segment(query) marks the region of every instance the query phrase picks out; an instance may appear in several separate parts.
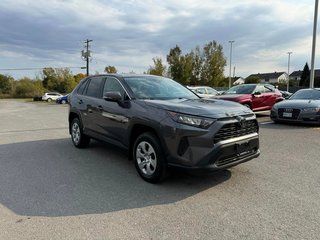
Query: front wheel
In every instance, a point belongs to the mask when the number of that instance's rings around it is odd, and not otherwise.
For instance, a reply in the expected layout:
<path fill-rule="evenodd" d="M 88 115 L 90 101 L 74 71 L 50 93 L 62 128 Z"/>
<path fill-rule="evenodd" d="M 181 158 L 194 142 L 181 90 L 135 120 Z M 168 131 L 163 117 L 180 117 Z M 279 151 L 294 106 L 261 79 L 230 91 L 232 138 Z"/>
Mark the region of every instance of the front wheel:
<path fill-rule="evenodd" d="M 152 132 L 147 132 L 140 135 L 136 140 L 134 144 L 133 151 L 134 160 L 135 166 L 140 176 L 146 181 L 152 183 L 156 183 L 164 179 L 166 175 L 166 167 L 167 169 L 166 163 L 162 149 L 160 143 L 158 139 Z"/>
<path fill-rule="evenodd" d="M 71 124 L 71 138 L 73 143 L 75 147 L 79 148 L 83 148 L 87 147 L 90 141 L 90 138 L 87 136 L 83 134 L 82 126 L 78 118 L 74 118 Z"/>

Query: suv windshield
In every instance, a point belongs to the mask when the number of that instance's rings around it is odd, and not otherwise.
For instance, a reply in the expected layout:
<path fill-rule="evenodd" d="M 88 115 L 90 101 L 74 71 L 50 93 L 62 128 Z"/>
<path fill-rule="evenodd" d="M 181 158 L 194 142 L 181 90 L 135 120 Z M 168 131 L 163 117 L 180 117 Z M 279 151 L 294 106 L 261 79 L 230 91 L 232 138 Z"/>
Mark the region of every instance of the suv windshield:
<path fill-rule="evenodd" d="M 320 99 L 320 90 L 312 89 L 307 89 L 303 90 L 300 90 L 298 91 L 289 98 L 291 99 Z"/>
<path fill-rule="evenodd" d="M 237 85 L 239 86 L 235 86 L 224 92 L 223 94 L 251 94 L 254 90 L 256 86 L 257 85 Z"/>
<path fill-rule="evenodd" d="M 199 99 L 194 93 L 173 80 L 167 78 L 155 76 L 135 76 L 133 77 L 124 77 L 124 79 L 128 85 L 131 89 L 137 99 L 173 99 L 178 98 L 195 99 Z"/>

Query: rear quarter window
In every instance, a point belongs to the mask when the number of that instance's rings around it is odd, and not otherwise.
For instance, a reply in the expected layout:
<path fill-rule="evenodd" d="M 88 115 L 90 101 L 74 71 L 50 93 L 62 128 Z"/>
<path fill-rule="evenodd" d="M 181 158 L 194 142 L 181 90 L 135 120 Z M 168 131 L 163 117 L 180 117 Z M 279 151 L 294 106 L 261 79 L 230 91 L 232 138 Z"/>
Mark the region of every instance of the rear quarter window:
<path fill-rule="evenodd" d="M 80 84 L 80 85 L 77 90 L 77 93 L 81 95 L 83 95 L 85 88 L 88 82 L 88 80 L 86 80 L 81 83 Z"/>

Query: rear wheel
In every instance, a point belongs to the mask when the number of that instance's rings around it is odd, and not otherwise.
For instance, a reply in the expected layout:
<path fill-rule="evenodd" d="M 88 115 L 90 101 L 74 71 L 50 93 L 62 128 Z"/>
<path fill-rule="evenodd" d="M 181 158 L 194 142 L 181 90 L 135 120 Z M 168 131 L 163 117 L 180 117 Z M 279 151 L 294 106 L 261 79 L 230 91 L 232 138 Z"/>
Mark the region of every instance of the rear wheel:
<path fill-rule="evenodd" d="M 62 100 L 61 102 L 62 104 L 66 104 L 66 100 Z"/>
<path fill-rule="evenodd" d="M 47 102 L 51 102 L 52 100 L 53 99 L 49 98 L 48 97 Z"/>
<path fill-rule="evenodd" d="M 83 134 L 82 126 L 78 118 L 74 118 L 71 124 L 71 138 L 73 143 L 75 147 L 79 148 L 83 148 L 87 147 L 90 141 L 90 138 L 87 136 Z"/>
<path fill-rule="evenodd" d="M 159 182 L 165 178 L 167 168 L 166 163 L 162 149 L 160 143 L 158 139 L 152 132 L 147 132 L 140 135 L 136 140 L 134 144 L 133 151 L 134 160 L 135 166 L 140 176 L 146 181 L 151 183 L 155 183 Z"/>

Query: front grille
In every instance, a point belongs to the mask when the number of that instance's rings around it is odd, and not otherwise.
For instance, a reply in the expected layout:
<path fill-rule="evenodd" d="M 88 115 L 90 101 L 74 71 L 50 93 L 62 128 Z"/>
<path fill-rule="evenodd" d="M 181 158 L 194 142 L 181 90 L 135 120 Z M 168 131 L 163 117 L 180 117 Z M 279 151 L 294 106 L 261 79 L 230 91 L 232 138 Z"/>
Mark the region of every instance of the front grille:
<path fill-rule="evenodd" d="M 224 140 L 231 139 L 236 137 L 240 137 L 249 134 L 258 132 L 258 124 L 256 120 L 247 120 L 249 121 L 245 121 L 243 125 L 237 122 L 235 123 L 229 123 L 223 126 L 217 133 L 214 137 L 214 144 Z"/>
<path fill-rule="evenodd" d="M 299 117 L 300 111 L 300 109 L 287 109 L 281 108 L 279 109 L 278 110 L 278 114 L 279 118 L 287 119 L 291 119 L 295 120 Z M 290 117 L 284 117 L 283 114 L 284 112 L 288 112 L 292 113 L 292 116 Z"/>

